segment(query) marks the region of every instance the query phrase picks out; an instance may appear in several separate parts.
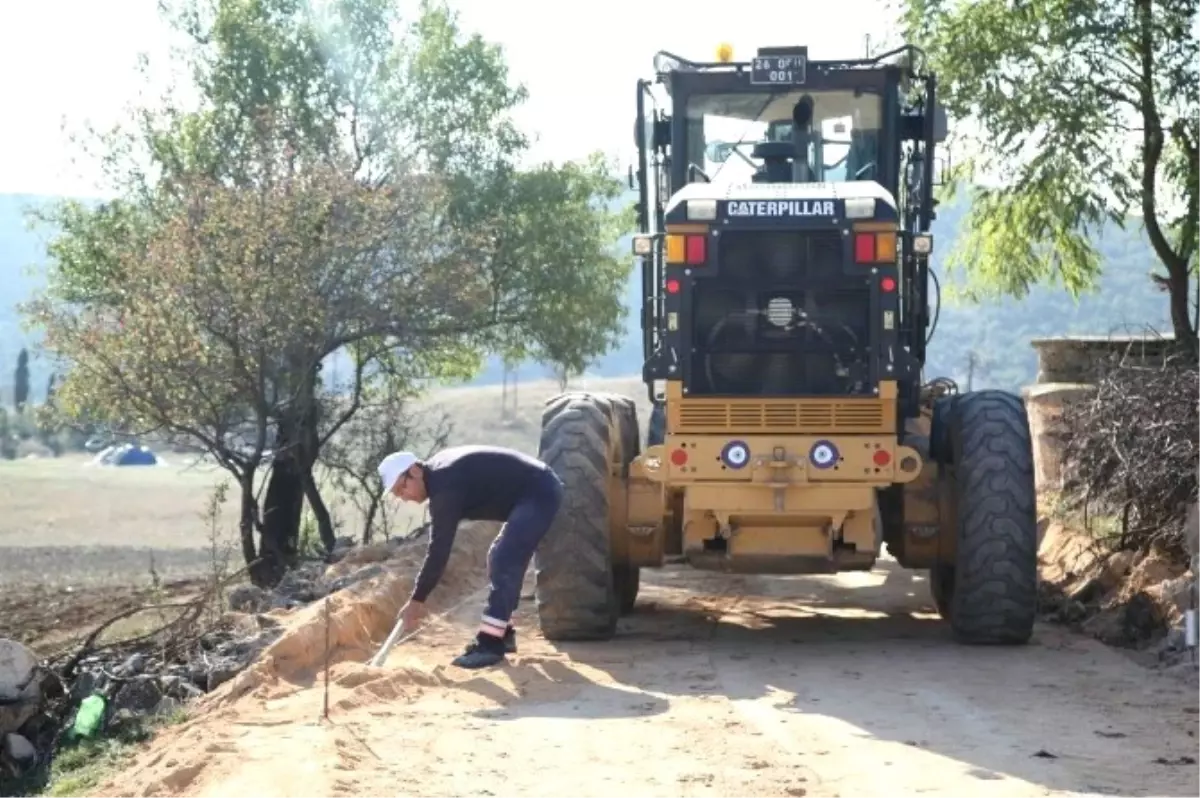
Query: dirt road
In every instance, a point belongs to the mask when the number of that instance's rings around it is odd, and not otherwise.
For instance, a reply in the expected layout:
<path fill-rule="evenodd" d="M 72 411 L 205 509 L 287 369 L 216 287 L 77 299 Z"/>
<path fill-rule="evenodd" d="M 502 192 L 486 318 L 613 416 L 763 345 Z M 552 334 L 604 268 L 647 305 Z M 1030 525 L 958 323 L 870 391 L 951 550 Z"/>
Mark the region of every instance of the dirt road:
<path fill-rule="evenodd" d="M 889 563 L 871 573 L 801 578 L 724 577 L 676 569 L 645 573 L 639 605 L 614 642 L 554 647 L 537 638 L 532 620 L 523 620 L 519 654 L 503 669 L 475 675 L 447 667 L 478 609 L 472 603 L 460 628 L 440 627 L 396 649 L 382 670 L 346 661 L 334 667 L 330 720 L 321 722 L 322 680 L 260 690 L 175 730 L 114 785 L 110 793 L 212 796 L 386 795 L 763 795 L 780 796 L 903 795 L 1016 796 L 1081 794 L 1200 795 L 1196 757 L 1197 697 L 1193 678 L 1150 671 L 1114 650 L 1053 627 L 1040 627 L 1034 644 L 1020 649 L 981 649 L 955 646 L 933 614 L 924 582 Z"/>

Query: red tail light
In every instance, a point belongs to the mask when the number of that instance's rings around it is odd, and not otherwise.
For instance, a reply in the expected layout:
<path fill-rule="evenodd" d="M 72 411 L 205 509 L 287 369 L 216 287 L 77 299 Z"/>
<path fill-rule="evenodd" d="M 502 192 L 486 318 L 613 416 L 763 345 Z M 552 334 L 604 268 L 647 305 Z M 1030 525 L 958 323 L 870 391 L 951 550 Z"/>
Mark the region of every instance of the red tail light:
<path fill-rule="evenodd" d="M 699 265 L 704 263 L 706 259 L 706 237 L 702 235 L 688 235 L 686 238 L 686 263 L 690 265 Z"/>
<path fill-rule="evenodd" d="M 855 261 L 859 263 L 870 263 L 875 261 L 875 235 L 872 233 L 857 233 L 855 236 Z"/>

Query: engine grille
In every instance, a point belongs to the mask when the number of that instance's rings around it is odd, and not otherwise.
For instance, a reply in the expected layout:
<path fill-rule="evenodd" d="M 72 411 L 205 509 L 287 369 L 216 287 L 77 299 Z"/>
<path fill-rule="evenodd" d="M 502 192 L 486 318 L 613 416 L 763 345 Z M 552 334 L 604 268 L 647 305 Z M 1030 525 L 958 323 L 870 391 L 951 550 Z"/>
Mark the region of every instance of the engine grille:
<path fill-rule="evenodd" d="M 721 234 L 717 248 L 719 276 L 696 278 L 692 292 L 690 339 L 691 355 L 687 381 L 690 396 L 848 396 L 871 394 L 870 361 L 872 350 L 870 317 L 871 289 L 864 276 L 844 274 L 842 265 L 845 251 L 841 234 L 835 231 L 727 231 Z"/>
<path fill-rule="evenodd" d="M 726 401 L 703 399 L 685 399 L 672 406 L 679 409 L 670 428 L 681 433 L 720 433 L 735 432 L 745 434 L 760 432 L 806 434 L 831 433 L 890 434 L 895 431 L 895 414 L 888 412 L 889 402 L 879 399 L 845 400 L 776 400 L 760 401 L 744 400 Z"/>
<path fill-rule="evenodd" d="M 717 253 L 723 273 L 734 275 L 751 282 L 770 284 L 789 284 L 835 283 L 842 280 L 843 236 L 837 231 L 803 232 L 786 231 L 726 231 L 719 238 Z"/>

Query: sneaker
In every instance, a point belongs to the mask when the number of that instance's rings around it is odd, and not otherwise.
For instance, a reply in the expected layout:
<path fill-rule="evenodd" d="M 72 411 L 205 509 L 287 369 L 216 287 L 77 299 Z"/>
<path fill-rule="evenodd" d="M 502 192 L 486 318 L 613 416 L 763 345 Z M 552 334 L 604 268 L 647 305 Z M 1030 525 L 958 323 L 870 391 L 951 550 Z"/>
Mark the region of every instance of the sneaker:
<path fill-rule="evenodd" d="M 505 646 L 501 641 L 497 641 L 498 644 L 486 644 L 477 639 L 467 646 L 463 654 L 457 657 L 452 661 L 453 665 L 468 669 L 477 669 L 495 665 L 505 660 Z"/>

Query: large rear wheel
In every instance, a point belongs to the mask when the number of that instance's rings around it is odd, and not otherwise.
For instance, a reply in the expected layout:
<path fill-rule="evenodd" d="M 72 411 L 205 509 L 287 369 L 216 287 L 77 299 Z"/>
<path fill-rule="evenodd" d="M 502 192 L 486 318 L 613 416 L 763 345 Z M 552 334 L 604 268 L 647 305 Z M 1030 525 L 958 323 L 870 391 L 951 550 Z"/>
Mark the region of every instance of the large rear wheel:
<path fill-rule="evenodd" d="M 539 456 L 565 484 L 562 506 L 534 556 L 536 604 L 543 636 L 556 641 L 609 639 L 614 635 L 620 607 L 613 566 L 609 530 L 609 504 L 610 438 L 620 434 L 612 402 L 606 398 L 583 393 L 571 393 L 548 402 L 544 414 Z"/>
<path fill-rule="evenodd" d="M 621 434 L 622 448 L 621 459 L 623 476 L 628 476 L 629 465 L 641 452 L 640 430 L 637 415 L 636 403 L 630 398 L 614 394 L 603 394 L 612 404 L 616 422 Z M 615 562 L 613 568 L 615 589 L 618 597 L 619 613 L 624 616 L 632 613 L 640 587 L 640 567 Z"/>
<path fill-rule="evenodd" d="M 956 396 L 946 427 L 957 519 L 956 557 L 952 569 L 942 565 L 932 576 L 935 599 L 944 615 L 948 615 L 956 639 L 971 644 L 1025 644 L 1032 636 L 1038 604 L 1037 509 L 1031 438 L 1026 410 L 1020 398 L 1008 392 L 989 390 Z"/>

